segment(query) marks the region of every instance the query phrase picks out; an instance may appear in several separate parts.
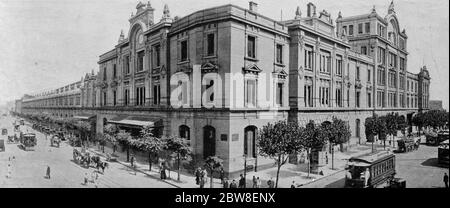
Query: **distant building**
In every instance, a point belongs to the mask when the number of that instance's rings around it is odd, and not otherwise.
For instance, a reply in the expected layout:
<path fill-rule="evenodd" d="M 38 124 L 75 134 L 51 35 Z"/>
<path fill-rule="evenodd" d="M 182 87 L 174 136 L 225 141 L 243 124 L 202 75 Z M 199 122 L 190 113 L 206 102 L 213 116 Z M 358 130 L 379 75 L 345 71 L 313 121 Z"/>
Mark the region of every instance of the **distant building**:
<path fill-rule="evenodd" d="M 442 102 L 442 100 L 430 100 L 429 103 L 429 109 L 432 110 L 444 110 Z"/>

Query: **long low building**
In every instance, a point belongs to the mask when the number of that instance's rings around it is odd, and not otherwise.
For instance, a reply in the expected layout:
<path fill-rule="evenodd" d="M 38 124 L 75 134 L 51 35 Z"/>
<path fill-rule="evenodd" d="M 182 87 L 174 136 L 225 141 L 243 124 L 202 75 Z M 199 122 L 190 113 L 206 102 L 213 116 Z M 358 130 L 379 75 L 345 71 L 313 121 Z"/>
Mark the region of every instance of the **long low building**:
<path fill-rule="evenodd" d="M 375 113 L 381 115 L 395 111 L 411 120 L 413 113 L 428 109 L 430 77 L 424 66 L 417 75 L 407 71 L 407 36 L 405 30 L 401 30 L 392 2 L 385 17 L 380 17 L 374 7 L 368 14 L 346 17 L 340 14 L 334 23 L 327 11 L 316 12 L 316 5 L 308 3 L 306 17 L 298 7 L 292 20 L 277 21 L 260 14 L 256 3 L 250 1 L 248 9 L 233 5 L 225 5 L 198 11 L 181 18 L 172 16 L 166 4 L 163 10 L 163 16 L 158 23 L 154 21 L 154 8 L 149 4 L 138 3 L 136 13 L 129 18 L 130 26 L 127 35 L 122 31 L 114 48 L 99 56 L 99 72 L 86 74 L 82 80 L 51 92 L 33 96 L 22 100 L 22 113 L 47 113 L 56 116 L 95 120 L 96 132 L 101 133 L 105 124 L 113 123 L 137 136 L 143 125 L 153 126 L 156 135 L 176 135 L 188 140 L 195 154 L 200 159 L 215 155 L 223 159 L 225 172 L 233 176 L 241 173 L 245 162 L 249 167 L 260 168 L 273 166 L 273 160 L 258 156 L 256 144 L 258 129 L 270 122 L 281 120 L 298 121 L 302 126 L 312 119 L 318 123 L 329 121 L 335 116 L 349 122 L 353 134 L 349 144 L 365 143 L 364 120 Z"/>

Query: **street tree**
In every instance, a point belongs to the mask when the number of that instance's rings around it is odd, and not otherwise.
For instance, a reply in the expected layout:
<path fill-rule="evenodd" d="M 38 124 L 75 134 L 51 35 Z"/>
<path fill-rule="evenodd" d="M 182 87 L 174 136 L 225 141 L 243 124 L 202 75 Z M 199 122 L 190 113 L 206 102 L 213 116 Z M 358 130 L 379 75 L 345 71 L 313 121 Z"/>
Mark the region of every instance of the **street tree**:
<path fill-rule="evenodd" d="M 412 121 L 413 125 L 417 126 L 419 129 L 419 135 L 420 137 L 420 132 L 423 126 L 426 126 L 426 118 L 424 113 L 420 112 L 416 114 L 415 114 L 412 119 Z"/>
<path fill-rule="evenodd" d="M 322 148 L 326 142 L 326 141 L 323 137 L 319 137 L 319 127 L 315 124 L 313 120 L 310 120 L 308 124 L 303 128 L 299 128 L 301 129 L 297 131 L 301 134 L 300 141 L 300 145 L 302 149 L 306 150 L 307 154 L 308 162 L 308 173 L 307 177 L 309 177 L 311 170 L 310 172 L 311 156 L 311 151 L 317 149 L 322 149 Z"/>
<path fill-rule="evenodd" d="M 127 157 L 127 162 L 129 162 L 130 154 L 130 149 L 132 146 L 132 139 L 133 139 L 130 133 L 125 131 L 126 130 L 119 130 L 119 131 L 116 135 L 116 139 L 119 144 L 123 147 L 125 148 Z"/>
<path fill-rule="evenodd" d="M 105 151 L 105 147 L 106 143 L 108 140 L 108 136 L 104 133 L 97 133 L 96 136 L 96 140 L 101 147 L 103 154 Z"/>
<path fill-rule="evenodd" d="M 378 117 L 375 115 L 376 116 L 366 118 L 365 121 L 365 131 L 366 139 L 367 141 L 372 143 L 372 152 L 374 151 L 374 147 L 375 137 L 378 133 L 377 128 L 377 121 Z"/>
<path fill-rule="evenodd" d="M 192 153 L 191 149 L 184 139 L 172 136 L 167 139 L 165 148 L 171 152 L 172 152 L 172 156 L 176 158 L 177 162 L 177 171 L 178 173 L 177 180 L 180 181 L 180 171 L 181 161 L 184 160 L 188 160 L 190 157 Z"/>
<path fill-rule="evenodd" d="M 165 148 L 166 144 L 162 139 L 154 136 L 152 132 L 152 130 L 153 130 L 151 126 L 144 126 L 140 132 L 141 136 L 137 139 L 133 141 L 133 146 L 137 148 L 137 149 L 148 153 L 149 171 L 151 171 L 152 165 L 152 155 L 155 155 L 155 158 L 158 158 L 158 154 Z"/>
<path fill-rule="evenodd" d="M 119 134 L 119 130 L 116 125 L 112 124 L 106 124 L 108 125 L 104 126 L 104 134 L 106 141 L 109 141 L 113 146 L 113 154 L 114 154 L 117 148 L 118 143 L 117 136 L 118 132 Z"/>
<path fill-rule="evenodd" d="M 208 156 L 205 160 L 205 167 L 209 170 L 210 174 L 210 188 L 213 188 L 213 176 L 214 172 L 218 170 L 223 167 L 223 160 L 220 158 L 216 156 Z"/>
<path fill-rule="evenodd" d="M 331 123 L 323 123 L 319 128 L 319 132 L 318 137 L 323 139 L 322 140 L 328 141 L 331 146 L 332 162 L 332 169 L 334 169 L 334 148 L 336 145 L 340 145 L 345 143 L 348 142 L 351 136 L 351 132 L 348 124 L 344 121 L 335 117 L 334 116 Z"/>
<path fill-rule="evenodd" d="M 385 116 L 384 116 L 386 124 L 386 134 L 391 136 L 392 140 L 390 141 L 394 142 L 393 141 L 394 136 L 397 136 L 397 132 L 399 127 L 398 126 L 398 114 L 399 113 L 395 114 L 392 112 L 393 113 L 389 113 Z"/>
<path fill-rule="evenodd" d="M 274 159 L 277 166 L 277 174 L 275 187 L 277 187 L 279 178 L 279 172 L 281 167 L 286 163 L 289 158 L 289 155 L 297 152 L 301 150 L 301 146 L 294 140 L 299 139 L 295 133 L 298 129 L 298 124 L 294 122 L 279 121 L 274 124 L 269 123 L 262 128 L 258 136 L 257 146 L 259 151 L 260 155 Z"/>
<path fill-rule="evenodd" d="M 386 120 L 387 120 L 386 116 L 382 116 L 378 118 L 380 119 L 376 119 L 376 124 L 378 139 L 383 141 L 383 149 L 385 149 L 386 143 L 386 138 L 388 130 L 387 129 Z"/>

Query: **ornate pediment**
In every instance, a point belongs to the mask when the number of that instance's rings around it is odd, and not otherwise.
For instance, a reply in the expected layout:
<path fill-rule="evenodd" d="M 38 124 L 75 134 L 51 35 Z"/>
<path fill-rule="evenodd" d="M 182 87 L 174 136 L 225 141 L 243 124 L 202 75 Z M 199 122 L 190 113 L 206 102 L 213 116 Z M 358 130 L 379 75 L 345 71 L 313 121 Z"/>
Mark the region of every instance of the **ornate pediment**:
<path fill-rule="evenodd" d="M 355 83 L 355 88 L 360 88 L 358 89 L 362 88 L 362 84 L 360 80 L 356 80 Z"/>
<path fill-rule="evenodd" d="M 279 69 L 278 69 L 274 72 L 272 73 L 280 79 L 287 79 L 285 78 L 289 75 L 284 71 L 285 70 L 281 68 Z"/>
<path fill-rule="evenodd" d="M 215 64 L 211 62 L 207 62 L 201 65 L 201 69 L 203 73 L 208 73 L 213 72 L 217 73 L 219 67 Z"/>
<path fill-rule="evenodd" d="M 110 84 L 111 87 L 115 87 L 118 86 L 118 81 L 117 80 L 113 80 Z"/>
<path fill-rule="evenodd" d="M 106 81 L 98 81 L 95 85 L 95 87 L 98 87 L 103 89 L 108 87 L 108 85 Z"/>
<path fill-rule="evenodd" d="M 258 74 L 263 71 L 255 64 L 253 64 L 248 66 L 247 66 L 243 68 L 244 75 L 245 74 Z"/>
<path fill-rule="evenodd" d="M 369 85 L 366 87 L 367 91 L 372 91 L 372 85 Z"/>

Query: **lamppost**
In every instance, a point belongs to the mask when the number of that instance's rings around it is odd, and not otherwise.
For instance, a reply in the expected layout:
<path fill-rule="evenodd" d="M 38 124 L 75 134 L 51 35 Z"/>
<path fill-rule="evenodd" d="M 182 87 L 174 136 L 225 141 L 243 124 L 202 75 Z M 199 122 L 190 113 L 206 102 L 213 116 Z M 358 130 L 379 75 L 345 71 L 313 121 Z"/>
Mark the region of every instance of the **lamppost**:
<path fill-rule="evenodd" d="M 246 175 L 247 161 L 247 154 L 244 153 L 243 157 L 244 159 L 244 188 L 246 188 Z"/>

